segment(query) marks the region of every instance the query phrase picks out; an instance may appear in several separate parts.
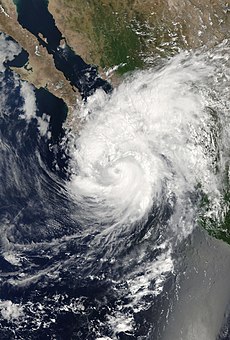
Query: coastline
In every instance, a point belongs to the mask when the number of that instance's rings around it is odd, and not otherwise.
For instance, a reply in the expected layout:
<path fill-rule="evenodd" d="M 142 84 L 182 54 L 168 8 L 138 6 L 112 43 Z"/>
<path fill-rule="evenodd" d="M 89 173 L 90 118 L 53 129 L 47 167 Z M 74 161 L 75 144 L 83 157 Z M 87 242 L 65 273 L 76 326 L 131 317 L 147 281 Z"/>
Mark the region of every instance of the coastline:
<path fill-rule="evenodd" d="M 48 54 L 45 48 L 40 45 L 34 35 L 24 28 L 18 23 L 17 16 L 16 6 L 12 3 L 6 0 L 1 0 L 0 4 L 5 11 L 0 12 L 0 30 L 10 36 L 23 47 L 22 48 L 28 52 L 29 56 L 29 61 L 26 67 L 19 68 L 13 67 L 12 68 L 22 79 L 32 84 L 38 89 L 42 87 L 46 89 L 57 97 L 63 99 L 67 105 L 69 110 L 72 111 L 76 105 L 76 101 L 79 96 L 76 89 L 74 92 L 72 87 L 61 72 L 56 69 L 52 56 Z"/>

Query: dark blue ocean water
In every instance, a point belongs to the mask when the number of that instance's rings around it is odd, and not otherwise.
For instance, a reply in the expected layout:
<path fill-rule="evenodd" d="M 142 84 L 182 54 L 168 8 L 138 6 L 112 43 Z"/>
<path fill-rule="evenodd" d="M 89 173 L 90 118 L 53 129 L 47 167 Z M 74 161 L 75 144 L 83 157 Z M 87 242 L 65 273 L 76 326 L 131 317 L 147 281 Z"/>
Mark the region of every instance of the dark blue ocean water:
<path fill-rule="evenodd" d="M 68 160 L 59 144 L 63 135 L 62 124 L 66 116 L 66 108 L 64 103 L 43 89 L 35 91 L 38 117 L 44 112 L 51 116 L 50 124 L 51 138 L 42 137 L 38 130 L 36 119 L 32 119 L 29 124 L 24 120 L 19 118 L 23 99 L 20 94 L 20 87 L 10 70 L 6 70 L 2 79 L 0 91 L 4 93 L 5 102 L 1 112 L 0 125 L 0 141 L 5 147 L 1 149 L 0 174 L 1 172 L 0 217 L 2 229 L 2 237 L 0 263 L 0 299 L 23 306 L 23 317 L 16 320 L 1 319 L 0 338 L 4 340 L 13 339 L 88 339 L 96 339 L 97 334 L 112 336 L 111 330 L 107 323 L 107 315 L 120 304 L 127 304 L 126 287 L 121 278 L 135 266 L 135 260 L 129 263 L 130 257 L 135 258 L 136 247 L 148 228 L 148 224 L 137 236 L 133 235 L 132 245 L 121 253 L 115 264 L 99 261 L 103 256 L 103 249 L 98 249 L 94 258 L 86 260 L 89 244 L 94 235 L 82 236 L 81 228 L 78 224 L 76 213 L 77 207 L 65 191 L 63 184 L 67 176 L 65 171 Z M 153 333 L 158 334 L 162 328 L 161 323 L 168 309 L 162 314 L 162 307 L 168 305 L 174 280 L 170 276 L 166 283 L 167 295 L 152 299 L 153 305 L 147 310 L 135 314 L 136 326 L 136 334 L 124 332 L 117 334 L 117 339 L 135 339 L 148 333 L 151 328 Z M 9 261 L 3 255 L 8 252 L 13 252 L 20 260 L 19 264 Z M 153 318 L 158 321 L 154 328 L 150 327 Z M 158 255 L 156 251 L 148 254 L 154 258 Z M 154 215 L 149 221 L 149 226 L 154 224 Z M 157 233 L 154 240 L 159 239 Z"/>

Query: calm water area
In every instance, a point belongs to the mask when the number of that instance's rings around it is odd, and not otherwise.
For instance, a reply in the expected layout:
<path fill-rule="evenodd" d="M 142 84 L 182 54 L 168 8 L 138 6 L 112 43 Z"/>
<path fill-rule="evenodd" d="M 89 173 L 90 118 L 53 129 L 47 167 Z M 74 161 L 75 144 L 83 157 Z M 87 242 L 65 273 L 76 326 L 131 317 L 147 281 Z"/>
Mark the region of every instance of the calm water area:
<path fill-rule="evenodd" d="M 93 94 L 96 89 L 103 88 L 105 92 L 109 92 L 113 90 L 110 84 L 98 76 L 97 67 L 86 63 L 84 61 L 80 56 L 75 54 L 71 47 L 67 45 L 63 48 L 59 47 L 62 39 L 64 38 L 56 26 L 53 18 L 48 9 L 48 1 L 39 1 L 33 0 L 29 1 L 25 0 L 14 0 L 17 6 L 18 16 L 18 20 L 20 24 L 34 35 L 35 35 L 41 45 L 47 49 L 48 53 L 53 55 L 56 68 L 61 71 L 69 82 L 77 88 L 84 99 Z"/>

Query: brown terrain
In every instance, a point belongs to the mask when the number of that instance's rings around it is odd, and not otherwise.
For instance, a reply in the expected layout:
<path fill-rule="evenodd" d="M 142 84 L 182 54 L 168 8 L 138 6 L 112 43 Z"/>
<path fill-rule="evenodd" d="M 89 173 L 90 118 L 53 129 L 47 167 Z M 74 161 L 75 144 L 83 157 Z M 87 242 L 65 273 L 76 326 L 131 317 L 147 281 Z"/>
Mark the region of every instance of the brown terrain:
<path fill-rule="evenodd" d="M 204 45 L 210 47 L 229 37 L 230 20 L 229 13 L 230 9 L 229 4 L 221 0 L 87 0 L 83 2 L 79 0 L 49 0 L 49 10 L 54 17 L 57 26 L 65 37 L 67 42 L 86 62 L 98 65 L 102 74 L 106 78 L 106 72 L 111 68 L 122 63 L 120 74 L 139 68 L 149 67 L 157 57 L 166 57 L 174 54 L 183 49 L 197 48 Z M 17 20 L 16 8 L 12 0 L 0 0 L 0 30 L 11 36 L 29 53 L 29 62 L 26 68 L 14 69 L 20 76 L 37 87 L 46 87 L 50 92 L 64 100 L 70 109 L 74 107 L 76 102 L 76 94 L 62 73 L 56 69 L 52 58 L 31 33 L 21 27 Z M 118 77 L 113 75 L 112 80 L 116 86 Z"/>
<path fill-rule="evenodd" d="M 62 73 L 56 69 L 52 56 L 49 55 L 45 48 L 38 46 L 38 42 L 34 35 L 25 29 L 23 29 L 17 20 L 17 14 L 15 6 L 11 0 L 0 0 L 0 30 L 15 39 L 29 54 L 29 62 L 26 68 L 13 68 L 21 77 L 23 79 L 29 82 L 38 88 L 43 87 L 47 88 L 47 90 L 56 96 L 64 100 L 69 108 L 73 107 L 76 102 L 76 93 L 73 91 L 71 86 Z"/>

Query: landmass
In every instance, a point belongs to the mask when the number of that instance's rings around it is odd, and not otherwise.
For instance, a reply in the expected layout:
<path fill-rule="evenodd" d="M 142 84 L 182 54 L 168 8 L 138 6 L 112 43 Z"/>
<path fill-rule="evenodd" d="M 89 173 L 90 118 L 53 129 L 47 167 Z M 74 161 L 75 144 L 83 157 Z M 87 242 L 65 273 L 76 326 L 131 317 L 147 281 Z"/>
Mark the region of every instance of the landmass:
<path fill-rule="evenodd" d="M 29 62 L 22 68 L 14 68 L 14 71 L 18 73 L 22 79 L 27 81 L 32 84 L 37 88 L 43 87 L 56 96 L 64 100 L 70 111 L 76 106 L 76 97 L 77 89 L 74 90 L 68 81 L 67 81 L 62 72 L 58 71 L 55 66 L 52 56 L 48 54 L 47 50 L 39 44 L 35 36 L 25 29 L 18 23 L 16 7 L 12 0 L 0 0 L 0 30 L 10 36 L 21 45 L 22 48 L 28 52 L 29 56 Z"/>
<path fill-rule="evenodd" d="M 166 57 L 177 53 L 182 49 L 196 48 L 205 45 L 210 47 L 228 37 L 230 21 L 229 12 L 230 8 L 228 4 L 217 0 L 165 0 L 161 1 L 155 0 L 88 0 L 83 2 L 79 0 L 49 0 L 49 11 L 53 14 L 57 26 L 66 38 L 69 45 L 88 62 L 98 65 L 105 71 L 116 65 L 121 65 L 117 72 L 122 74 L 137 68 L 150 67 L 158 57 Z"/>
<path fill-rule="evenodd" d="M 126 72 L 154 65 L 159 57 L 166 57 L 176 54 L 182 49 L 196 48 L 204 45 L 210 47 L 228 37 L 229 33 L 230 19 L 229 15 L 230 5 L 217 0 L 165 0 L 161 1 L 155 0 L 88 0 L 83 2 L 79 0 L 49 0 L 48 9 L 53 16 L 57 27 L 76 54 L 80 55 L 87 63 L 99 66 L 102 77 L 107 78 L 112 73 L 111 81 L 115 86 L 119 81 L 119 77 Z M 63 99 L 71 112 L 75 105 L 78 92 L 55 66 L 52 56 L 47 51 L 45 47 L 41 46 L 35 36 L 19 24 L 16 7 L 13 0 L 0 0 L 0 30 L 14 38 L 29 54 L 29 61 L 25 68 L 14 69 L 20 76 L 38 88 L 43 87 L 58 97 Z"/>

